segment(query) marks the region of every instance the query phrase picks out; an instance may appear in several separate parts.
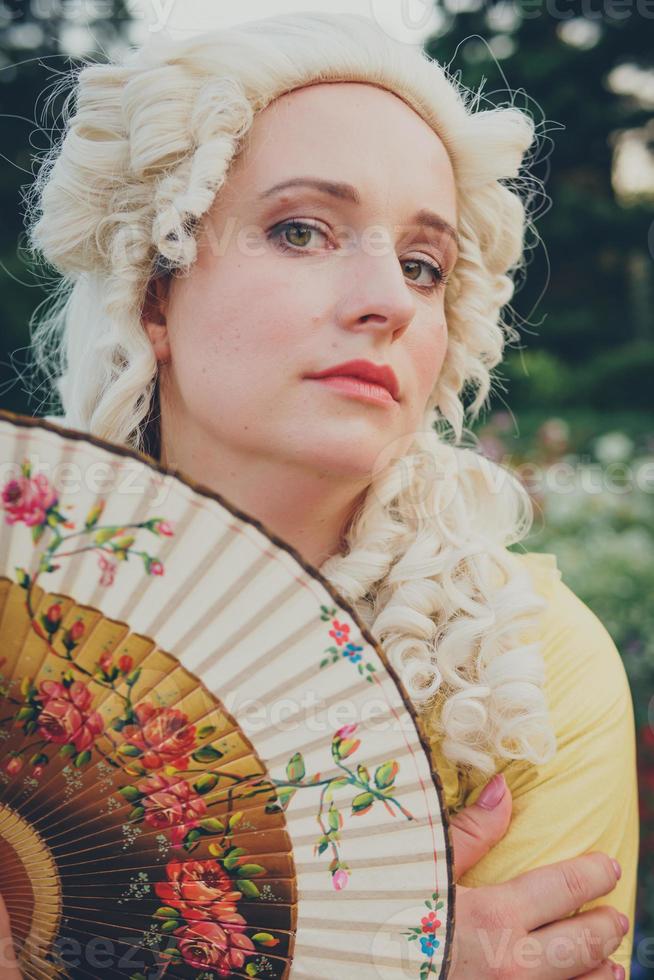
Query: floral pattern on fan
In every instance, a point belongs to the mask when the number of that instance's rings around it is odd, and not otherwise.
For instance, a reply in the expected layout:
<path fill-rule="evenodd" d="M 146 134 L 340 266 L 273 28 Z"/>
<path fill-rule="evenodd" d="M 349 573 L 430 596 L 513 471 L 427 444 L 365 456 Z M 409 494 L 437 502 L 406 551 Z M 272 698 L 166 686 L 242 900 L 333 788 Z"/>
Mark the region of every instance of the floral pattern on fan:
<path fill-rule="evenodd" d="M 442 922 L 438 917 L 437 912 L 443 908 L 444 904 L 439 898 L 438 890 L 432 894 L 430 899 L 424 903 L 429 913 L 422 918 L 420 926 L 411 928 L 408 932 L 401 933 L 411 941 L 419 941 L 422 953 L 426 958 L 420 965 L 420 980 L 427 980 L 430 973 L 438 973 L 437 969 L 433 962 L 435 953 L 440 945 L 440 940 L 436 938 L 436 932 L 442 927 Z"/>
<path fill-rule="evenodd" d="M 239 900 L 254 901 L 262 896 L 253 878 L 269 874 L 237 841 L 245 813 L 235 809 L 230 788 L 226 812 L 214 813 L 208 800 L 219 783 L 219 775 L 209 770 L 223 755 L 213 743 L 217 733 L 215 724 L 194 724 L 182 710 L 143 699 L 132 705 L 132 692 L 142 673 L 130 655 L 101 654 L 92 673 L 74 659 L 68 647 L 62 655 L 42 636 L 51 662 L 61 662 L 58 679 L 41 680 L 36 684 L 23 676 L 18 699 L 13 692 L 14 681 L 7 682 L 0 676 L 0 694 L 14 709 L 14 715 L 0 719 L 0 728 L 21 742 L 20 750 L 12 751 L 4 769 L 9 778 L 21 774 L 25 757 L 31 756 L 32 776 L 40 779 L 55 759 L 69 759 L 78 773 L 90 770 L 95 759 L 111 767 L 117 776 L 110 793 L 129 811 L 122 819 L 124 828 L 145 826 L 166 836 L 171 846 L 189 854 L 203 843 L 209 856 L 201 860 L 173 859 L 166 864 L 164 882 L 156 871 L 140 875 L 145 894 L 151 893 L 166 904 L 154 908 L 148 943 L 156 970 L 176 966 L 194 970 L 194 978 L 228 976 L 239 970 L 251 977 L 262 976 L 261 953 L 279 946 L 279 938 L 250 924 L 237 910 Z M 94 708 L 92 687 L 103 688 L 122 699 L 122 710 L 107 718 Z M 246 790 L 265 782 L 259 770 L 253 775 L 231 773 L 232 788 Z M 63 609 L 49 606 L 45 616 L 60 623 Z M 85 629 L 78 629 L 76 646 L 85 639 Z"/>
<path fill-rule="evenodd" d="M 337 612 L 335 608 L 321 605 L 321 618 L 324 622 L 331 620 L 332 628 L 329 632 L 329 636 L 333 638 L 336 644 L 324 649 L 330 656 L 323 659 L 319 665 L 321 669 L 338 662 L 344 659 L 357 666 L 358 672 L 369 682 L 373 682 L 373 675 L 377 669 L 370 662 L 364 663 L 361 654 L 363 647 L 355 644 L 350 640 L 350 627 L 348 623 L 340 622 L 334 618 Z"/>
<path fill-rule="evenodd" d="M 175 965 L 183 961 L 196 968 L 216 971 L 219 976 L 228 976 L 231 970 L 243 968 L 246 956 L 253 954 L 257 951 L 255 944 L 270 948 L 278 945 L 278 940 L 267 932 L 257 932 L 251 938 L 245 934 L 246 920 L 236 910 L 243 893 L 235 888 L 232 878 L 216 860 L 202 861 L 170 861 L 166 867 L 167 881 L 155 884 L 156 896 L 166 902 L 154 914 L 159 921 L 161 930 L 176 940 L 176 945 L 170 945 L 161 955 Z M 249 962 L 245 970 L 248 976 L 257 976 L 256 963 Z M 264 869 L 254 864 L 245 874 L 261 874 Z M 237 856 L 231 856 L 232 868 L 236 864 Z M 231 858 L 225 857 L 222 863 L 229 862 Z"/>
<path fill-rule="evenodd" d="M 270 779 L 278 791 L 276 798 L 266 805 L 266 812 L 273 812 L 277 809 L 286 810 L 291 800 L 299 789 L 322 787 L 317 818 L 321 833 L 314 847 L 314 855 L 320 855 L 330 847 L 333 857 L 329 866 L 333 887 L 339 891 L 347 886 L 351 869 L 342 859 L 339 849 L 340 833 L 344 823 L 343 815 L 333 800 L 334 791 L 351 785 L 357 793 L 351 801 L 351 816 L 359 816 L 368 812 L 376 801 L 381 801 L 391 816 L 397 816 L 391 804 L 410 821 L 414 816 L 392 795 L 399 766 L 396 760 L 386 761 L 376 768 L 373 779 L 367 767 L 359 762 L 355 773 L 344 761 L 354 754 L 361 744 L 361 740 L 352 738 L 357 728 L 356 723 L 341 727 L 334 735 L 331 742 L 331 752 L 333 760 L 342 774 L 323 779 L 319 772 L 305 782 L 306 768 L 302 754 L 298 752 L 293 755 L 286 766 L 287 780 Z M 325 803 L 330 805 L 325 813 Z"/>
<path fill-rule="evenodd" d="M 130 531 L 147 530 L 158 536 L 173 536 L 174 530 L 170 522 L 158 517 L 134 524 L 102 526 L 98 524 L 106 503 L 103 499 L 92 507 L 86 517 L 83 530 L 75 530 L 76 524 L 65 517 L 59 508 L 59 497 L 46 476 L 41 473 L 32 474 L 31 462 L 25 458 L 21 466 L 21 477 L 6 482 L 1 497 L 7 524 L 22 523 L 31 528 L 33 544 L 38 544 L 48 528 L 52 533 L 52 539 L 41 555 L 37 573 L 31 578 L 23 568 L 17 568 L 18 580 L 28 591 L 28 607 L 32 617 L 31 594 L 40 573 L 57 571 L 61 566 L 54 561 L 89 552 L 97 552 L 101 571 L 99 585 L 112 586 L 119 561 L 127 561 L 130 555 L 141 557 L 147 575 L 162 576 L 165 570 L 161 561 L 147 552 L 133 548 L 136 538 Z M 48 620 L 32 624 L 41 637 L 52 631 L 56 622 Z M 68 551 L 61 551 L 62 546 L 73 539 L 87 536 L 87 542 Z M 61 528 L 75 532 L 70 534 L 62 534 Z"/>
<path fill-rule="evenodd" d="M 251 959 L 263 947 L 274 948 L 280 941 L 269 932 L 252 932 L 237 903 L 262 898 L 254 878 L 267 874 L 234 839 L 243 813 L 212 814 L 207 803 L 219 777 L 205 768 L 221 758 L 221 752 L 210 741 L 216 730 L 210 725 L 196 726 L 181 710 L 144 699 L 133 705 L 131 693 L 141 674 L 130 656 L 103 653 L 90 671 L 75 660 L 75 651 L 85 640 L 86 625 L 81 618 L 65 625 L 61 603 L 55 600 L 38 616 L 32 601 L 40 575 L 60 569 L 60 561 L 89 551 L 98 554 L 101 586 L 112 585 L 120 562 L 137 555 L 148 575 L 163 576 L 165 567 L 157 557 L 134 547 L 137 531 L 146 530 L 158 537 L 174 535 L 171 523 L 159 517 L 127 525 L 99 525 L 105 502 L 101 500 L 87 513 L 82 530 L 64 516 L 57 493 L 43 474 L 32 474 L 30 462 L 24 459 L 20 476 L 3 487 L 0 500 L 8 524 L 21 523 L 31 528 L 33 546 L 38 544 L 49 529 L 51 535 L 34 575 L 17 567 L 17 583 L 25 590 L 30 626 L 62 664 L 59 676 L 35 682 L 23 677 L 20 701 L 5 687 L 0 693 L 17 708 L 10 721 L 35 740 L 9 756 L 4 768 L 9 777 L 19 774 L 29 751 L 33 778 L 40 780 L 54 755 L 69 759 L 77 771 L 86 769 L 96 757 L 132 779 L 116 789 L 115 796 L 132 807 L 126 822 L 131 827 L 142 825 L 160 832 L 187 856 L 202 843 L 211 858 L 170 860 L 165 869 L 167 880 L 152 880 L 152 891 L 163 904 L 153 912 L 152 930 L 163 942 L 163 950 L 154 955 L 159 966 L 187 966 L 201 971 L 201 977 L 226 976 L 236 969 L 252 977 L 260 975 L 261 962 Z M 320 831 L 314 846 L 314 857 L 330 851 L 329 874 L 337 892 L 347 887 L 351 871 L 342 854 L 343 804 L 334 800 L 334 791 L 351 788 L 350 817 L 362 816 L 380 802 L 392 817 L 415 818 L 396 798 L 397 760 L 389 759 L 370 772 L 365 763 L 346 764 L 361 745 L 354 724 L 341 727 L 331 738 L 331 755 L 339 773 L 322 779 L 320 771 L 307 779 L 304 757 L 297 751 L 287 762 L 285 780 L 260 774 L 232 776 L 243 798 L 273 791 L 266 802 L 265 813 L 284 812 L 299 790 L 320 789 L 316 818 Z M 350 640 L 350 624 L 337 620 L 337 608 L 320 605 L 320 619 L 330 624 L 330 644 L 320 669 L 347 660 L 370 684 L 376 680 L 376 666 L 362 659 L 363 647 Z M 441 924 L 433 910 L 443 907 L 440 901 L 422 921 L 422 927 L 407 934 L 410 940 L 420 939 L 421 952 L 427 957 L 420 967 L 421 980 L 435 970 L 436 930 Z M 93 705 L 93 684 L 105 688 L 122 701 L 121 711 L 106 719 Z M 193 761 L 204 770 L 188 768 Z"/>

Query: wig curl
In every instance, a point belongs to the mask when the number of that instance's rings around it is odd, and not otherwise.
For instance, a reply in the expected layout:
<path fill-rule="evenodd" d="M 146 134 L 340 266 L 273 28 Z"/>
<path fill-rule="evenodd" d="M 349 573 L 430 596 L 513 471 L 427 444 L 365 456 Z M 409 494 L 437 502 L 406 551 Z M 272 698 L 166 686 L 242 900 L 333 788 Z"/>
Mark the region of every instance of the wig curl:
<path fill-rule="evenodd" d="M 534 182 L 523 169 L 537 131 L 530 114 L 512 105 L 483 108 L 479 94 L 468 89 L 423 50 L 393 40 L 367 18 L 352 14 L 302 14 L 273 17 L 179 41 L 159 36 L 114 64 L 87 64 L 74 71 L 61 137 L 44 156 L 27 200 L 30 247 L 61 274 L 60 282 L 31 336 L 35 364 L 46 376 L 64 415 L 49 418 L 156 456 L 158 366 L 140 316 L 153 276 L 188 271 L 196 260 L 198 226 L 219 193 L 257 113 L 283 94 L 310 84 L 344 81 L 374 84 L 398 95 L 434 129 L 448 152 L 456 183 L 460 253 L 445 290 L 448 352 L 425 412 L 424 424 L 406 455 L 375 475 L 344 531 L 342 550 L 322 564 L 320 571 L 354 605 L 393 664 L 427 731 L 451 762 L 492 775 L 501 759 L 522 759 L 538 764 L 550 760 L 556 746 L 544 694 L 544 663 L 538 642 L 525 642 L 523 630 L 545 606 L 518 556 L 507 549 L 527 535 L 534 517 L 529 495 L 515 475 L 462 443 L 466 419 L 475 420 L 490 393 L 493 369 L 502 361 L 505 345 L 520 337 L 503 315 L 514 293 L 517 273 L 524 267 L 525 235 L 532 226 L 524 189 Z"/>

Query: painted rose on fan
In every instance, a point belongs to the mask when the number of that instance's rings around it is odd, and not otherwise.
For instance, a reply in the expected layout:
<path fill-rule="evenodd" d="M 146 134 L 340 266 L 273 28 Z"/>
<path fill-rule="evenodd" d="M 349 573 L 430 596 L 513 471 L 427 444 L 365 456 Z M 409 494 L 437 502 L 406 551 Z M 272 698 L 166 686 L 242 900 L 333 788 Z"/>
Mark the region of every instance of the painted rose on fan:
<path fill-rule="evenodd" d="M 170 830 L 170 838 L 173 844 L 181 845 L 188 831 L 198 826 L 200 819 L 207 814 L 207 806 L 203 799 L 185 780 L 175 776 L 170 777 L 160 773 L 155 773 L 137 783 L 137 790 L 144 795 L 139 804 L 145 808 L 144 823 L 162 830 Z"/>
<path fill-rule="evenodd" d="M 235 914 L 231 919 L 240 921 L 225 922 L 203 921 L 188 924 L 173 932 L 178 941 L 178 949 L 184 961 L 195 968 L 214 971 L 220 976 L 227 977 L 233 975 L 233 970 L 240 970 L 244 965 L 246 957 L 257 951 L 250 937 L 236 930 L 245 928 L 245 920 L 240 916 Z"/>
<path fill-rule="evenodd" d="M 157 707 L 147 703 L 143 703 L 134 707 L 133 712 L 137 723 L 123 726 L 122 734 L 128 743 L 141 751 L 139 761 L 147 769 L 158 769 L 164 766 L 169 766 L 179 769 L 187 769 L 189 762 L 189 756 L 196 747 L 196 730 L 194 725 L 188 723 L 187 715 L 175 708 Z"/>
<path fill-rule="evenodd" d="M 0 504 L 5 511 L 5 519 L 8 524 L 22 523 L 31 528 L 33 545 L 37 545 L 46 532 L 50 531 L 50 542 L 42 552 L 34 574 L 30 573 L 24 568 L 17 568 L 17 581 L 26 590 L 26 606 L 34 628 L 38 635 L 50 642 L 52 638 L 46 624 L 47 635 L 45 637 L 36 620 L 32 596 L 41 574 L 55 572 L 62 567 L 57 560 L 67 560 L 88 553 L 96 553 L 101 572 L 99 584 L 103 586 L 113 585 L 119 563 L 134 558 L 140 560 L 147 576 L 158 577 L 164 576 L 165 568 L 161 560 L 147 551 L 133 547 L 136 541 L 135 531 L 147 530 L 158 538 L 174 536 L 172 523 L 158 516 L 133 524 L 99 524 L 108 501 L 102 499 L 92 505 L 85 516 L 83 529 L 76 531 L 76 525 L 60 511 L 74 509 L 72 504 L 60 506 L 59 497 L 44 473 L 32 474 L 32 463 L 26 458 L 21 465 L 21 476 L 6 482 L 0 494 Z M 72 550 L 67 550 L 68 542 L 73 538 L 77 539 Z M 64 534 L 63 529 L 75 532 L 71 534 Z"/>
<path fill-rule="evenodd" d="M 244 934 L 248 923 L 236 910 L 236 904 L 243 896 L 230 876 L 216 860 L 197 861 L 170 861 L 166 867 L 168 881 L 155 883 L 155 894 L 166 903 L 154 914 L 162 930 L 177 941 L 177 947 L 169 946 L 166 952 L 176 964 L 183 962 L 196 968 L 214 972 L 221 976 L 229 976 L 244 967 L 246 958 L 257 951 L 257 946 L 270 948 L 278 945 L 279 940 L 269 933 L 257 932 L 251 937 Z M 263 873 L 264 869 L 259 866 L 245 864 L 233 873 Z M 248 967 L 245 972 L 253 976 L 257 974 Z"/>
<path fill-rule="evenodd" d="M 47 512 L 58 503 L 58 497 L 44 474 L 37 474 L 32 477 L 23 469 L 23 475 L 16 479 L 10 480 L 4 487 L 2 493 L 2 500 L 6 515 L 6 523 L 11 524 L 22 523 L 31 527 L 44 524 L 47 519 Z"/>
<path fill-rule="evenodd" d="M 241 891 L 237 889 L 229 875 L 215 859 L 192 861 L 170 861 L 166 867 L 168 882 L 160 882 L 155 885 L 155 894 L 169 906 L 177 910 L 180 916 L 190 920 L 204 920 L 217 919 L 222 921 L 224 917 L 236 913 L 236 904 L 242 897 Z"/>
<path fill-rule="evenodd" d="M 78 753 L 90 749 L 96 738 L 104 731 L 104 722 L 98 711 L 89 711 L 92 700 L 92 696 L 86 685 L 79 681 L 73 681 L 68 685 L 55 681 L 43 681 L 40 685 L 40 692 L 34 698 L 42 703 L 37 722 L 38 729 L 41 735 L 50 741 L 59 744 L 73 744 Z"/>

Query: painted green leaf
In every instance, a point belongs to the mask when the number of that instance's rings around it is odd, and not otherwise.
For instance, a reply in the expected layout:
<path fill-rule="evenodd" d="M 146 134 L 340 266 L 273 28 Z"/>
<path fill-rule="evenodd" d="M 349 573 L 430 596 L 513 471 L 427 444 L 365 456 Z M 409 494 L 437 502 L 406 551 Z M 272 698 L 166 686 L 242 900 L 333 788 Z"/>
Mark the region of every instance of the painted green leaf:
<path fill-rule="evenodd" d="M 202 739 L 210 736 L 214 734 L 216 730 L 216 726 L 208 724 L 200 727 L 197 733 L 198 737 Z"/>
<path fill-rule="evenodd" d="M 226 870 L 233 870 L 237 865 L 240 858 L 248 852 L 242 848 L 234 848 L 223 860 L 223 864 Z"/>
<path fill-rule="evenodd" d="M 287 777 L 290 782 L 298 782 L 302 780 L 306 773 L 305 764 L 301 752 L 296 752 L 289 761 L 286 767 L 286 771 Z"/>
<path fill-rule="evenodd" d="M 37 544 L 43 535 L 45 529 L 45 525 L 34 525 L 31 530 L 32 532 L 32 540 L 34 544 Z"/>
<path fill-rule="evenodd" d="M 79 768 L 83 766 L 89 762 L 92 757 L 92 754 L 90 750 L 84 750 L 77 755 L 74 761 L 74 765 Z"/>
<path fill-rule="evenodd" d="M 141 668 L 138 668 L 135 670 L 126 677 L 126 682 L 129 688 L 130 687 L 134 686 L 139 679 L 141 675 Z"/>
<path fill-rule="evenodd" d="M 175 918 L 179 918 L 179 911 L 171 907 L 166 906 L 162 906 L 155 911 L 154 917 L 168 919 Z"/>
<path fill-rule="evenodd" d="M 214 762 L 222 758 L 223 753 L 220 752 L 212 746 L 208 745 L 199 748 L 191 755 L 194 761 L 204 764 Z"/>
<path fill-rule="evenodd" d="M 239 891 L 240 890 L 243 895 L 248 898 L 257 898 L 261 895 L 255 883 L 250 880 L 244 879 L 242 880 L 236 880 L 235 884 Z"/>
<path fill-rule="evenodd" d="M 352 812 L 355 816 L 361 814 L 367 811 L 372 805 L 374 801 L 374 795 L 367 791 L 356 796 L 352 802 Z"/>
<path fill-rule="evenodd" d="M 250 878 L 265 873 L 265 868 L 257 864 L 245 864 L 237 869 L 237 875 L 241 878 Z"/>
<path fill-rule="evenodd" d="M 130 757 L 137 757 L 142 754 L 141 750 L 136 746 L 129 743 L 124 743 L 118 747 L 118 752 L 122 755 Z"/>
<path fill-rule="evenodd" d="M 382 764 L 376 769 L 374 778 L 376 784 L 379 789 L 384 789 L 392 785 L 399 770 L 399 765 L 396 760 L 388 760 Z"/>
<path fill-rule="evenodd" d="M 328 821 L 330 828 L 334 831 L 339 829 L 341 825 L 340 815 L 338 810 L 332 802 L 328 812 Z"/>
<path fill-rule="evenodd" d="M 211 817 L 200 820 L 200 826 L 205 830 L 211 833 L 223 833 L 225 830 L 225 825 L 218 818 Z"/>
<path fill-rule="evenodd" d="M 134 802 L 141 799 L 144 795 L 134 786 L 128 785 L 120 788 L 119 793 L 129 802 Z"/>
<path fill-rule="evenodd" d="M 219 780 L 218 776 L 212 773 L 205 773 L 196 780 L 194 784 L 194 787 L 197 792 L 201 794 L 206 794 L 215 788 Z"/>

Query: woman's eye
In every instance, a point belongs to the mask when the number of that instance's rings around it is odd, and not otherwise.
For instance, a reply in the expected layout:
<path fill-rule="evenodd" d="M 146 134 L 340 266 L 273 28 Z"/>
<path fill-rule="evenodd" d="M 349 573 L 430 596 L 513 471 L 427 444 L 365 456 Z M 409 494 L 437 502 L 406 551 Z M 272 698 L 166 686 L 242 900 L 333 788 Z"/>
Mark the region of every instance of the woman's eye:
<path fill-rule="evenodd" d="M 325 240 L 329 237 L 319 226 L 307 221 L 289 220 L 276 225 L 268 234 L 269 239 L 273 240 L 280 250 L 288 253 L 308 251 L 313 235 L 321 236 Z M 410 271 L 406 273 L 411 281 L 420 288 L 427 291 L 434 291 L 445 285 L 447 278 L 437 263 L 423 259 L 409 259 L 402 261 L 402 265 L 409 267 Z M 419 278 L 424 272 L 428 278 L 420 283 Z"/>
<path fill-rule="evenodd" d="M 275 227 L 270 233 L 270 238 L 276 241 L 281 249 L 285 251 L 305 250 L 311 241 L 311 236 L 314 234 L 321 235 L 325 240 L 327 237 L 326 233 L 316 226 L 307 222 L 293 221 L 287 221 Z"/>
<path fill-rule="evenodd" d="M 403 261 L 403 265 L 413 267 L 411 273 L 407 273 L 412 281 L 424 288 L 429 289 L 434 289 L 446 284 L 447 278 L 439 266 L 435 263 L 426 260 L 411 259 Z M 428 278 L 426 282 L 418 283 L 418 278 L 421 271 L 420 266 L 426 271 Z M 414 278 L 413 273 L 417 269 L 418 277 Z"/>

